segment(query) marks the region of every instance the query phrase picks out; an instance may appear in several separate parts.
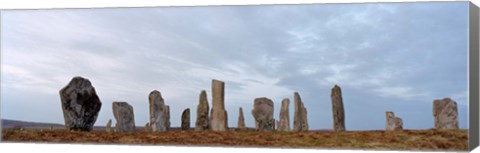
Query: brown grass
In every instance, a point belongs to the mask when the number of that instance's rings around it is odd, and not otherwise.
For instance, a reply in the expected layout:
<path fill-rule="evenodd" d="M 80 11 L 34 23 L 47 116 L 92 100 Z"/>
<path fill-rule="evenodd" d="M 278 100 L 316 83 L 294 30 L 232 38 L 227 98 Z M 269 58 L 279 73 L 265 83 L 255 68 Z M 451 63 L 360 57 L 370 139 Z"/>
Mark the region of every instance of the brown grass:
<path fill-rule="evenodd" d="M 209 131 L 169 131 L 152 133 L 148 132 L 116 133 L 109 133 L 101 131 L 82 132 L 80 131 L 55 130 L 3 130 L 2 141 L 17 142 L 46 142 L 69 143 L 86 143 L 109 144 L 135 144 L 154 145 L 158 144 L 167 145 L 191 145 L 214 146 L 235 146 L 258 147 L 321 148 L 371 149 L 394 150 L 443 150 L 466 151 L 468 147 L 468 134 L 467 130 L 434 130 L 429 130 L 375 131 L 358 131 L 336 132 L 325 131 L 313 132 L 272 132 L 238 131 L 217 132 Z"/>

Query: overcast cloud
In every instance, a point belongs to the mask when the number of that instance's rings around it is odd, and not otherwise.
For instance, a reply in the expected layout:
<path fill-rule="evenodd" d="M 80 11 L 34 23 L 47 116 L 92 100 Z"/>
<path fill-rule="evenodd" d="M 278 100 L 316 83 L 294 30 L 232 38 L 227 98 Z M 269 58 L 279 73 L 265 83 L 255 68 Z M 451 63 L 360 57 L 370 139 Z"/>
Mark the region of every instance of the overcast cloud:
<path fill-rule="evenodd" d="M 236 127 L 239 106 L 244 108 L 247 127 L 254 127 L 254 122 L 251 113 L 254 98 L 267 97 L 274 101 L 276 118 L 278 118 L 282 98 L 289 98 L 293 101 L 293 92 L 298 91 L 307 108 L 310 129 L 331 129 L 333 125 L 331 107 L 330 90 L 336 84 L 341 85 L 346 113 L 346 129 L 354 130 L 385 129 L 385 111 L 392 111 L 404 120 L 404 128 L 411 129 L 433 128 L 433 118 L 432 107 L 434 99 L 449 97 L 458 102 L 460 127 L 467 128 L 468 105 L 467 88 L 468 2 L 431 2 L 427 3 L 393 3 L 349 4 L 236 6 L 82 9 L 28 10 L 10 10 L 1 12 L 1 118 L 43 122 L 63 123 L 63 116 L 58 92 L 75 76 L 84 76 L 92 82 L 103 104 L 96 125 L 105 125 L 108 120 L 113 118 L 110 104 L 114 101 L 126 101 L 134 107 L 136 124 L 142 126 L 148 121 L 148 94 L 153 90 L 159 90 L 171 110 L 171 126 L 179 126 L 181 113 L 186 107 L 191 109 L 191 122 L 195 122 L 199 93 L 205 89 L 211 107 L 211 79 L 225 80 L 225 102 L 230 127 Z M 293 102 L 290 107 L 290 117 L 293 122 Z"/>

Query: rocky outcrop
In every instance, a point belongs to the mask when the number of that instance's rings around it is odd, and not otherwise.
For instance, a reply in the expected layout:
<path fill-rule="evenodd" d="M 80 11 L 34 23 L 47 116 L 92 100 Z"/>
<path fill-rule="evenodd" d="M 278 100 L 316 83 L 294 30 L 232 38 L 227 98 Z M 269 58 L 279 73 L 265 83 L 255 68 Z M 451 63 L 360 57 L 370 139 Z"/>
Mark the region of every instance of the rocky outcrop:
<path fill-rule="evenodd" d="M 188 108 L 184 110 L 181 117 L 181 129 L 184 130 L 189 130 L 190 128 L 190 109 Z"/>
<path fill-rule="evenodd" d="M 197 107 L 197 113 L 195 126 L 195 130 L 198 131 L 208 130 L 209 128 L 209 106 L 207 98 L 206 91 L 204 90 L 202 90 L 199 96 L 199 103 Z"/>
<path fill-rule="evenodd" d="M 286 98 L 282 100 L 282 104 L 279 117 L 279 120 L 277 124 L 277 130 L 280 131 L 290 131 L 289 108 L 289 104 L 290 102 L 288 98 Z"/>
<path fill-rule="evenodd" d="M 345 131 L 345 117 L 344 113 L 343 100 L 342 96 L 341 89 L 338 85 L 336 85 L 332 88 L 331 93 L 332 106 L 333 118 L 333 127 L 334 131 Z"/>
<path fill-rule="evenodd" d="M 295 109 L 294 112 L 294 126 L 293 131 L 308 131 L 308 124 L 307 115 L 307 111 L 297 91 L 296 93 L 295 91 L 294 96 Z"/>
<path fill-rule="evenodd" d="M 275 127 L 275 121 L 273 118 L 274 106 L 273 101 L 265 97 L 260 97 L 262 98 L 256 98 L 254 101 L 254 106 L 252 112 L 253 117 L 255 118 L 256 130 L 261 131 L 273 131 Z"/>
<path fill-rule="evenodd" d="M 106 132 L 111 133 L 109 132 L 113 132 L 112 128 L 111 127 L 112 121 L 113 120 L 109 119 L 106 125 Z"/>
<path fill-rule="evenodd" d="M 401 130 L 403 129 L 403 122 L 401 118 L 397 117 L 395 117 L 394 113 L 390 111 L 387 111 L 386 114 L 386 131 Z"/>
<path fill-rule="evenodd" d="M 126 102 L 113 102 L 112 105 L 113 113 L 116 120 L 116 128 L 118 132 L 133 132 L 135 131 L 135 127 L 134 114 L 133 107 Z"/>
<path fill-rule="evenodd" d="M 240 130 L 244 130 L 246 129 L 244 116 L 242 107 L 240 107 L 239 110 L 238 125 L 238 129 Z"/>
<path fill-rule="evenodd" d="M 224 98 L 225 94 L 224 91 L 224 86 L 225 86 L 224 82 L 217 80 L 212 80 L 212 105 L 210 123 L 210 129 L 214 131 L 227 131 L 228 129 L 228 120 L 227 111 L 225 110 L 224 103 Z"/>
<path fill-rule="evenodd" d="M 451 99 L 449 98 L 446 98 L 442 99 L 438 99 L 434 100 L 433 105 L 433 112 L 435 129 L 459 129 L 458 120 L 458 116 L 457 103 Z"/>
<path fill-rule="evenodd" d="M 59 91 L 64 118 L 66 128 L 70 130 L 75 130 L 88 131 L 92 130 L 95 123 L 102 104 L 99 98 L 96 93 L 95 89 L 89 80 L 81 77 L 74 77 L 66 86 Z"/>
<path fill-rule="evenodd" d="M 150 126 L 152 129 L 152 131 L 165 131 L 168 129 L 169 119 L 169 112 L 167 105 L 165 105 L 164 100 L 162 97 L 160 92 L 156 90 L 153 90 L 149 95 L 149 102 L 150 122 Z"/>

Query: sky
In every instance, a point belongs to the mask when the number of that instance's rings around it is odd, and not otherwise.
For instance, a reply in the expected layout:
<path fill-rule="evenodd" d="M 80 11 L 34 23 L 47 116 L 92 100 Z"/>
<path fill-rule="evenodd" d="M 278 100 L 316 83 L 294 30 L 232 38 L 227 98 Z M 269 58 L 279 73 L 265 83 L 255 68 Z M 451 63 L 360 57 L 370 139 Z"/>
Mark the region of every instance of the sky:
<path fill-rule="evenodd" d="M 1 10 L 1 66 L 0 91 L 1 118 L 37 122 L 64 123 L 59 92 L 74 76 L 81 76 L 90 80 L 102 102 L 102 106 L 95 125 L 104 126 L 110 118 L 114 120 L 111 108 L 114 101 L 125 101 L 134 107 L 136 126 L 143 126 L 149 120 L 148 96 L 151 91 L 159 90 L 170 109 L 172 126 L 180 126 L 182 110 L 191 108 L 191 126 L 195 126 L 196 110 L 201 90 L 206 90 L 210 107 L 212 107 L 211 83 L 212 79 L 225 81 L 225 107 L 228 113 L 229 127 L 236 127 L 239 107 L 243 108 L 247 127 L 255 127 L 252 111 L 254 98 L 266 97 L 274 101 L 274 117 L 278 119 L 282 98 L 290 98 L 290 121 L 293 122 L 293 93 L 298 91 L 307 110 L 310 129 L 332 129 L 333 125 L 330 91 L 336 83 L 342 88 L 346 130 L 376 130 L 385 128 L 385 111 L 392 111 L 401 118 L 405 129 L 426 129 L 434 127 L 433 100 L 449 97 L 457 102 L 460 128 L 468 128 L 468 62 L 468 2 L 430 2 L 426 3 L 374 3 L 352 4 L 278 5 L 245 6 L 173 7 L 79 9 Z"/>

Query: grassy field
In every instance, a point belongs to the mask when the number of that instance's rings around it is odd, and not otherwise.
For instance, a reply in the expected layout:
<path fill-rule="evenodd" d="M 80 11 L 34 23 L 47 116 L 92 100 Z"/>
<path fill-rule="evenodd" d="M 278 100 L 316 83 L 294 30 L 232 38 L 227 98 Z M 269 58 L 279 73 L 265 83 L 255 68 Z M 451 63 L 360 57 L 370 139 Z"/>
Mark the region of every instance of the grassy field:
<path fill-rule="evenodd" d="M 79 131 L 55 130 L 2 130 L 2 141 L 15 142 L 44 142 L 67 143 L 124 144 L 161 145 L 185 145 L 208 146 L 227 146 L 260 147 L 317 148 L 337 148 L 360 149 L 402 150 L 439 150 L 466 151 L 468 147 L 468 130 L 434 130 L 429 130 L 375 131 L 358 131 L 336 132 L 327 131 L 311 132 L 272 132 L 238 131 L 217 132 L 209 131 L 169 131 L 153 133 L 140 131 L 129 133 L 109 133 L 102 131 L 83 132 Z"/>

